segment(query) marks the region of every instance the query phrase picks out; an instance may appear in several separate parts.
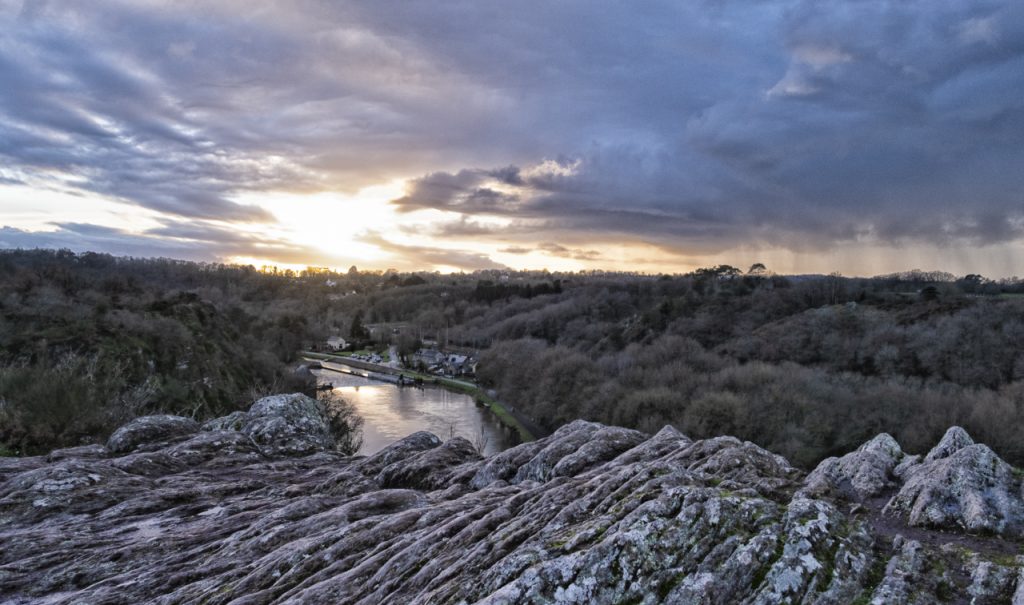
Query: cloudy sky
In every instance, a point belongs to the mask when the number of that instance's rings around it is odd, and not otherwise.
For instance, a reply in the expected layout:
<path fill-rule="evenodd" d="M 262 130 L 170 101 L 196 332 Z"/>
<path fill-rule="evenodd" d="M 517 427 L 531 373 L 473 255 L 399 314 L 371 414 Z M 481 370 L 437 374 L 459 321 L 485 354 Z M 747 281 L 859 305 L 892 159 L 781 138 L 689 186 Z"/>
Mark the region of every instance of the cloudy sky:
<path fill-rule="evenodd" d="M 614 2 L 347 1 L 0 1 L 0 247 L 61 247 L 125 254 L 296 266 L 461 270 L 487 268 L 616 269 L 669 273 L 722 262 L 743 266 L 759 260 L 778 272 L 828 272 L 861 275 L 916 268 L 1001 276 L 1024 273 L 1024 1 L 738 0 Z"/>

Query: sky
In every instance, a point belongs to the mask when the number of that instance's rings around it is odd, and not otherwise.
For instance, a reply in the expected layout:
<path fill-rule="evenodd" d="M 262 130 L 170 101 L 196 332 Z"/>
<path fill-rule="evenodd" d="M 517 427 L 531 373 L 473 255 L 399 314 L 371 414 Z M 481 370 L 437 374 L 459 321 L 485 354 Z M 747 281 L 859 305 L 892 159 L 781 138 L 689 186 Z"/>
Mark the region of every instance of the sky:
<path fill-rule="evenodd" d="M 494 2 L 316 1 L 0 0 L 0 247 L 62 247 L 127 255 L 301 267 L 458 271 L 507 268 L 681 272 L 722 262 L 742 267 L 760 261 L 776 272 L 871 275 L 915 268 L 1006 277 L 1024 273 L 1024 1 L 759 0 Z"/>

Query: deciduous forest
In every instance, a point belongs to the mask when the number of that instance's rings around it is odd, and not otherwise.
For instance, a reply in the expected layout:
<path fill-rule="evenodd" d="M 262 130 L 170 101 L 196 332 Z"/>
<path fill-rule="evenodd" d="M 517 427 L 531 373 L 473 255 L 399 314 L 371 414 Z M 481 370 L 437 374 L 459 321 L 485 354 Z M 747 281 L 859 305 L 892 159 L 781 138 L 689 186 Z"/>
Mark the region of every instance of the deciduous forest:
<path fill-rule="evenodd" d="M 802 467 L 852 449 L 879 432 L 891 432 L 908 450 L 927 450 L 950 425 L 960 425 L 1018 465 L 1024 457 L 1024 283 L 918 271 L 872 278 L 848 278 L 837 275 L 778 276 L 758 265 L 746 271 L 723 265 L 675 275 L 493 271 L 462 274 L 308 270 L 299 272 L 53 251 L 4 251 L 0 257 L 0 443 L 10 453 L 95 440 L 128 417 L 163 410 L 203 417 L 245 407 L 256 393 L 309 388 L 308 377 L 294 371 L 299 352 L 338 334 L 360 346 L 399 344 L 410 350 L 432 340 L 442 347 L 479 350 L 478 381 L 548 431 L 579 417 L 653 432 L 669 423 L 695 438 L 730 433 L 776 451 Z"/>

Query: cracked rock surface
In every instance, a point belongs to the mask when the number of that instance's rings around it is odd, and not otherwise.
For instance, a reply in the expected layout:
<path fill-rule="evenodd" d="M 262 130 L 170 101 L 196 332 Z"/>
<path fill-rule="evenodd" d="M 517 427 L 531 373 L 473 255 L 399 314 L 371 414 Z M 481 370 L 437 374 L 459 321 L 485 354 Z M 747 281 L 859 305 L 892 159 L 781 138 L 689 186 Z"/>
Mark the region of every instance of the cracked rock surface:
<path fill-rule="evenodd" d="M 781 457 L 730 436 L 692 441 L 669 426 L 653 436 L 579 420 L 550 436 L 482 459 L 467 440 L 416 433 L 367 458 L 335 454 L 330 429 L 315 401 L 290 394 L 259 400 L 249 410 L 199 425 L 173 416 L 138 419 L 117 432 L 107 445 L 60 450 L 42 457 L 0 460 L 0 604 L 204 603 L 208 604 L 321 603 L 517 604 L 546 603 L 1024 603 L 1024 565 L 1019 542 L 1021 489 L 1018 472 L 958 428 L 924 458 L 907 456 L 890 436 L 881 435 L 845 457 L 827 460 L 807 477 Z M 954 543 L 933 527 L 964 534 Z"/>

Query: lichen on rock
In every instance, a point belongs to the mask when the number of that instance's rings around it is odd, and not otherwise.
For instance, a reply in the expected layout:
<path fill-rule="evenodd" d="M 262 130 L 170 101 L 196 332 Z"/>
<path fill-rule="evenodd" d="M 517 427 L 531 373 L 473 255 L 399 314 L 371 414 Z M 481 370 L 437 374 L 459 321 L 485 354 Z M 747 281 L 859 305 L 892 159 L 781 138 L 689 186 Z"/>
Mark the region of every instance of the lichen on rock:
<path fill-rule="evenodd" d="M 983 603 L 1024 602 L 1024 558 L 1004 556 L 1007 540 L 1015 540 L 1021 497 L 1018 474 L 985 447 L 955 431 L 923 460 L 906 455 L 889 435 L 879 435 L 852 454 L 824 462 L 807 478 L 780 456 L 729 436 L 692 441 L 669 426 L 653 436 L 579 420 L 549 436 L 482 459 L 467 440 L 416 433 L 369 457 L 339 455 L 316 402 L 300 395 L 261 399 L 249 409 L 199 426 L 179 420 L 141 420 L 128 424 L 107 447 L 76 448 L 0 464 L 0 601 L 7 603 L 295 603 L 407 604 L 645 603 L 932 603 L 946 600 Z M 988 548 L 984 536 L 946 546 L 931 524 L 952 530 L 996 533 L 1000 548 Z M 877 498 L 895 492 L 884 516 L 875 511 L 849 512 L 851 499 Z M 879 519 L 914 537 L 878 534 Z"/>

